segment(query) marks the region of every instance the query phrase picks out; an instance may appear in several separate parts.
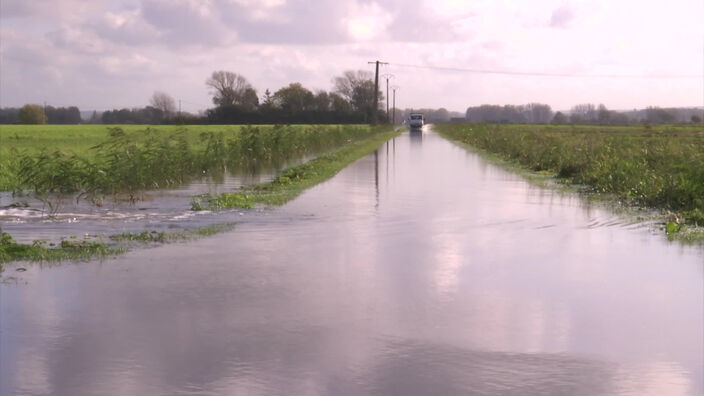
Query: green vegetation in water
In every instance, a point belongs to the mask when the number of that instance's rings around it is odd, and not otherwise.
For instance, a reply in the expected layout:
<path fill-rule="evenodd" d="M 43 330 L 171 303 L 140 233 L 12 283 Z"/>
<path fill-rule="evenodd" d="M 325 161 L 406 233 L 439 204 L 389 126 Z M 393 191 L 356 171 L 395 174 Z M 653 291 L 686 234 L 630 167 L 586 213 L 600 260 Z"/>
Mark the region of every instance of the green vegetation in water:
<path fill-rule="evenodd" d="M 304 164 L 290 168 L 284 171 L 271 182 L 252 186 L 243 187 L 242 191 L 215 195 L 208 194 L 196 197 L 192 201 L 192 210 L 216 210 L 232 208 L 253 208 L 256 204 L 275 205 L 281 205 L 298 196 L 302 191 L 330 178 L 352 162 L 376 150 L 380 145 L 399 134 L 399 132 L 387 131 L 365 140 L 349 144 L 331 153 L 320 156 Z"/>
<path fill-rule="evenodd" d="M 695 126 L 686 127 L 660 126 L 654 129 L 635 126 L 626 127 L 456 124 L 435 126 L 437 131 L 446 138 L 470 145 L 534 172 L 553 174 L 559 183 L 586 186 L 586 191 L 612 197 L 629 205 L 649 207 L 674 212 L 673 218 L 664 222 L 665 231 L 672 236 L 685 231 L 690 240 L 697 234 L 704 239 L 703 217 L 704 205 L 704 130 Z"/>
<path fill-rule="evenodd" d="M 181 184 L 195 177 L 220 176 L 229 169 L 245 167 L 249 168 L 280 164 L 288 160 L 336 148 L 348 142 L 366 138 L 375 134 L 375 129 L 365 125 L 306 125 L 286 126 L 272 126 L 212 127 L 196 127 L 192 130 L 183 128 L 149 128 L 138 130 L 116 127 L 108 129 L 108 137 L 96 142 L 95 136 L 85 139 L 93 144 L 87 148 L 80 134 L 66 142 L 49 139 L 32 139 L 24 129 L 22 136 L 0 127 L 0 134 L 3 144 L 0 150 L 0 191 L 28 191 L 49 205 L 50 212 L 55 212 L 61 200 L 69 196 L 77 200 L 86 199 L 100 206 L 107 195 L 137 201 L 145 190 L 163 188 Z M 81 131 L 84 126 L 54 126 L 56 136 L 67 135 L 70 127 Z"/>
<path fill-rule="evenodd" d="M 136 243 L 142 244 L 147 243 L 160 244 L 194 239 L 213 235 L 234 229 L 234 223 L 226 223 L 175 232 L 168 232 L 146 231 L 139 233 L 125 233 L 109 235 L 108 239 L 114 242 L 109 245 L 103 242 L 83 240 L 79 241 L 74 238 L 62 240 L 58 246 L 47 246 L 46 241 L 37 240 L 30 244 L 22 244 L 16 243 L 9 233 L 3 232 L 0 236 L 0 269 L 2 263 L 14 261 L 46 261 L 85 260 L 113 256 L 127 252 L 129 247 Z"/>
<path fill-rule="evenodd" d="M 101 242 L 89 241 L 79 241 L 63 240 L 57 247 L 47 247 L 45 241 L 36 241 L 32 244 L 17 244 L 9 234 L 5 232 L 0 235 L 0 263 L 19 260 L 36 261 L 84 260 L 97 257 L 104 257 L 119 254 L 125 250 L 120 247 L 111 247 Z"/>
<path fill-rule="evenodd" d="M 140 233 L 123 233 L 110 235 L 109 239 L 118 242 L 130 242 L 153 243 L 166 243 L 191 239 L 213 235 L 234 229 L 235 223 L 227 223 L 214 225 L 193 229 L 176 232 L 172 232 L 144 231 Z"/>

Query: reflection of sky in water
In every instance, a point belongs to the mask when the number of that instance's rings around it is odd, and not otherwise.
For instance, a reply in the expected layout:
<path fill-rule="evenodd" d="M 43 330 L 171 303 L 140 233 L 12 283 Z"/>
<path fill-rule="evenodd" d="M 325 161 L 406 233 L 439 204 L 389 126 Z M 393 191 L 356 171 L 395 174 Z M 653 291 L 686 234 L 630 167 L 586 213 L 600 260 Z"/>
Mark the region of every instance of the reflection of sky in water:
<path fill-rule="evenodd" d="M 32 266 L 19 277 L 28 284 L 2 285 L 0 391 L 15 388 L 32 393 L 109 394 L 202 393 L 225 394 L 452 394 L 514 392 L 521 394 L 571 394 L 676 395 L 702 393 L 702 317 L 702 269 L 702 249 L 668 243 L 664 238 L 573 196 L 536 188 L 429 133 L 409 140 L 405 135 L 282 208 L 246 218 L 234 231 L 193 242 L 136 251 L 103 263 L 68 264 L 49 269 Z"/>

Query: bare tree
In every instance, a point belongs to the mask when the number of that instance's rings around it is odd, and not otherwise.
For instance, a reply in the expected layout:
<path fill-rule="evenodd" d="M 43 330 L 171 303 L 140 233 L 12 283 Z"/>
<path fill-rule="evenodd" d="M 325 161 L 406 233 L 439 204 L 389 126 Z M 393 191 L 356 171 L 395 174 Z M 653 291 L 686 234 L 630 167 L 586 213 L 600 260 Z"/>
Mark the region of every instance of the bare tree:
<path fill-rule="evenodd" d="M 580 104 L 573 106 L 570 112 L 570 122 L 575 124 L 584 123 L 589 123 L 597 120 L 597 112 L 596 107 L 592 104 L 587 103 L 585 104 Z"/>
<path fill-rule="evenodd" d="M 213 103 L 218 106 L 223 106 L 243 104 L 249 104 L 252 92 L 257 93 L 243 76 L 233 72 L 225 71 L 215 71 L 206 81 L 206 86 L 212 89 L 213 99 Z"/>
<path fill-rule="evenodd" d="M 365 85 L 365 82 L 372 81 L 372 73 L 364 70 L 360 70 L 356 71 L 345 71 L 342 76 L 336 77 L 333 80 L 334 88 L 335 92 L 339 94 L 347 100 L 351 102 L 354 98 L 355 94 L 355 90 Z M 372 89 L 372 95 L 373 93 L 373 87 Z"/>
<path fill-rule="evenodd" d="M 166 93 L 159 91 L 155 91 L 150 99 L 151 106 L 160 110 L 163 112 L 166 118 L 170 118 L 172 114 L 176 112 L 176 107 L 174 98 Z"/>

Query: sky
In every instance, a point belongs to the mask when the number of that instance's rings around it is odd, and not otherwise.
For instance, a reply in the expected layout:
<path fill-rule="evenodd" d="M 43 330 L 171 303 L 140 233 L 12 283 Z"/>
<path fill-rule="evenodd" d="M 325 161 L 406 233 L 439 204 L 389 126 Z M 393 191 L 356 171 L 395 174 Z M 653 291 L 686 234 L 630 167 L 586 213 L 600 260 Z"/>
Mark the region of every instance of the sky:
<path fill-rule="evenodd" d="M 579 103 L 602 103 L 611 109 L 704 105 L 704 1 L 700 0 L 535 0 L 531 1 L 391 0 L 365 1 L 253 0 L 0 0 L 0 108 L 35 103 L 59 106 L 77 105 L 82 111 L 146 106 L 153 92 L 162 90 L 181 102 L 183 110 L 196 112 L 213 106 L 205 81 L 214 70 L 228 70 L 244 75 L 262 97 L 266 88 L 272 92 L 295 81 L 313 90 L 333 90 L 332 78 L 348 70 L 374 70 L 367 62 L 378 60 L 390 63 L 381 68 L 381 74 L 394 74 L 389 84 L 397 86 L 396 105 L 400 108 L 440 107 L 463 112 L 469 105 L 545 103 L 560 111 Z M 515 74 L 477 73 L 472 71 L 519 72 Z"/>

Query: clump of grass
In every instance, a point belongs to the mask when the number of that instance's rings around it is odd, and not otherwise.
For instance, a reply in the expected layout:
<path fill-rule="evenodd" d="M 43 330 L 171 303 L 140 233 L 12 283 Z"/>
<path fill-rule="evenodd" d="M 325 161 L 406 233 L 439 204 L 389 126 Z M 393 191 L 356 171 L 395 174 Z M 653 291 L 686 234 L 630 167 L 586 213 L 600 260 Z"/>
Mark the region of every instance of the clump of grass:
<path fill-rule="evenodd" d="M 312 186 L 330 178 L 352 162 L 375 150 L 384 142 L 398 135 L 398 132 L 390 132 L 386 131 L 366 140 L 351 143 L 331 153 L 323 155 L 308 162 L 288 169 L 283 172 L 271 182 L 252 186 L 243 187 L 241 191 L 237 192 L 214 195 L 208 194 L 196 197 L 192 200 L 191 209 L 195 211 L 202 210 L 216 210 L 232 208 L 241 208 L 252 209 L 256 204 L 273 205 L 281 205 L 296 197 L 303 191 Z"/>
<path fill-rule="evenodd" d="M 126 232 L 118 234 L 114 234 L 109 236 L 110 239 L 116 241 L 127 241 L 131 242 L 135 241 L 142 242 L 146 242 L 161 243 L 166 242 L 168 238 L 167 233 L 163 232 L 151 231 L 145 231 L 140 233 L 130 233 Z"/>
<path fill-rule="evenodd" d="M 209 236 L 228 231 L 234 229 L 235 223 L 224 223 L 176 232 L 168 232 L 146 231 L 138 233 L 124 233 L 109 235 L 108 239 L 114 242 L 110 244 L 95 241 L 77 240 L 75 238 L 63 239 L 57 247 L 47 247 L 46 241 L 37 240 L 30 244 L 22 244 L 16 243 L 10 234 L 6 232 L 0 233 L 0 269 L 2 269 L 2 263 L 13 261 L 52 261 L 75 260 L 86 260 L 94 258 L 101 258 L 121 254 L 127 251 L 134 243 L 143 244 L 149 243 L 154 244 L 160 244 L 192 239 Z"/>
<path fill-rule="evenodd" d="M 198 228 L 175 232 L 145 231 L 138 233 L 132 233 L 126 232 L 118 234 L 109 235 L 109 239 L 117 242 L 129 242 L 152 243 L 160 244 L 214 235 L 220 233 L 232 230 L 236 224 L 232 223 L 226 223 L 224 224 L 217 224 Z"/>
<path fill-rule="evenodd" d="M 58 247 L 46 247 L 42 241 L 36 241 L 32 244 L 17 244 L 7 232 L 1 234 L 0 239 L 0 263 L 19 260 L 36 261 L 84 260 L 97 257 L 104 257 L 118 254 L 123 252 L 123 249 L 119 247 L 111 247 L 101 242 L 87 241 L 75 241 L 63 240 Z"/>
<path fill-rule="evenodd" d="M 462 142 L 497 155 L 504 159 L 536 172 L 546 172 L 555 175 L 561 183 L 585 186 L 589 192 L 608 195 L 628 204 L 673 211 L 693 225 L 704 224 L 701 214 L 704 209 L 704 133 L 694 129 L 665 129 L 656 131 L 639 127 L 612 127 L 509 125 L 464 124 L 460 125 L 439 125 L 435 128 L 442 135 L 450 139 Z M 665 223 L 665 228 L 668 233 L 680 232 L 683 222 L 673 221 Z"/>

